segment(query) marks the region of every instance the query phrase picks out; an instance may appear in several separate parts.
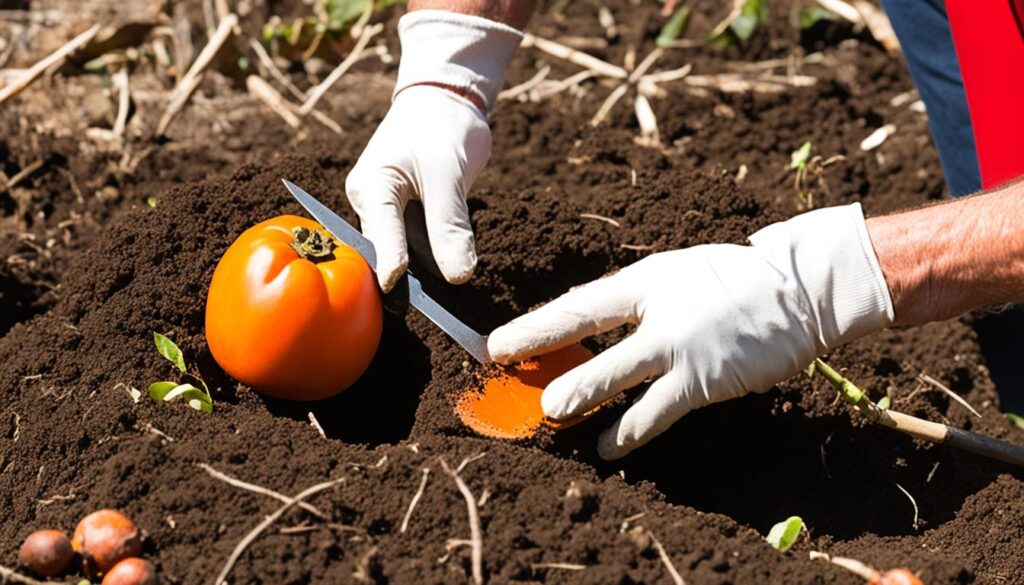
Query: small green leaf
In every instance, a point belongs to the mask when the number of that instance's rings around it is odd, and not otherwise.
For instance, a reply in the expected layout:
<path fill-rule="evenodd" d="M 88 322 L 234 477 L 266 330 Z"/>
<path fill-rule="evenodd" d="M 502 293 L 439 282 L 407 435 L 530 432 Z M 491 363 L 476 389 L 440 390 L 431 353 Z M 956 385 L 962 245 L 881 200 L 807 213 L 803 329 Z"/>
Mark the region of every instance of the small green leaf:
<path fill-rule="evenodd" d="M 726 45 L 743 44 L 752 37 L 761 24 L 767 18 L 767 9 L 763 0 L 745 0 L 737 13 L 733 12 L 716 26 L 709 37 L 709 41 L 716 42 Z"/>
<path fill-rule="evenodd" d="M 198 388 L 191 384 L 180 384 L 165 381 L 155 383 L 150 386 L 148 390 L 150 397 L 157 401 L 166 402 L 172 401 L 180 397 L 187 402 L 190 407 L 197 410 L 208 413 L 212 413 L 212 401 L 208 395 Z"/>
<path fill-rule="evenodd" d="M 78 583 L 77 585 L 92 585 L 90 581 L 87 579 L 81 579 Z"/>
<path fill-rule="evenodd" d="M 186 368 L 183 355 L 181 351 L 175 343 L 165 336 L 158 333 L 154 332 L 154 339 L 158 352 L 177 367 L 182 373 L 186 372 Z"/>
<path fill-rule="evenodd" d="M 690 7 L 685 5 L 678 8 L 662 28 L 655 42 L 657 47 L 664 48 L 670 47 L 674 41 L 682 35 L 687 26 L 691 12 Z"/>
<path fill-rule="evenodd" d="M 816 367 L 814 362 L 812 362 L 804 369 L 805 373 L 809 378 L 813 378 L 814 375 L 816 371 Z"/>
<path fill-rule="evenodd" d="M 791 169 L 799 169 L 805 167 L 806 163 L 810 156 L 812 145 L 810 141 L 806 141 L 796 150 L 791 153 Z"/>
<path fill-rule="evenodd" d="M 891 404 L 891 400 L 889 396 L 885 396 L 880 399 L 877 403 L 878 408 L 884 410 L 888 410 Z"/>
<path fill-rule="evenodd" d="M 1013 424 L 1019 428 L 1024 429 L 1024 417 L 1015 414 L 1009 413 L 1004 413 L 1004 416 Z"/>
<path fill-rule="evenodd" d="M 157 198 L 153 196 L 151 196 L 146 199 L 147 204 L 152 208 L 156 207 L 158 202 Z"/>
<path fill-rule="evenodd" d="M 239 68 L 243 71 L 248 71 L 250 64 L 249 59 L 243 56 L 238 59 L 238 64 Z"/>
<path fill-rule="evenodd" d="M 838 20 L 838 16 L 834 13 L 820 6 L 806 6 L 800 9 L 799 18 L 799 26 L 801 30 L 807 30 L 813 27 L 819 22 L 823 20 L 828 20 L 833 21 Z"/>
<path fill-rule="evenodd" d="M 797 516 L 792 516 L 787 519 L 773 526 L 765 539 L 778 550 L 783 551 L 788 550 L 796 541 L 800 533 L 804 528 L 803 520 Z"/>

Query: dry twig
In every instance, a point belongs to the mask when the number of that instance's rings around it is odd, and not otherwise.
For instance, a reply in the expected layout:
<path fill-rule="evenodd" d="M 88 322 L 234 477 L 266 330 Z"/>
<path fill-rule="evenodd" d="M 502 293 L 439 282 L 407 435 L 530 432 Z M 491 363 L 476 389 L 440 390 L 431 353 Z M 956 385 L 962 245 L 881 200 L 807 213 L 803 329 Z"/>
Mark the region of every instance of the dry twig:
<path fill-rule="evenodd" d="M 62 585 L 63 582 L 44 581 L 40 581 L 19 573 L 9 568 L 0 565 L 0 577 L 2 580 L 0 583 L 12 583 L 26 585 Z"/>
<path fill-rule="evenodd" d="M 531 570 L 551 569 L 577 571 L 585 570 L 588 566 L 579 564 L 565 563 L 531 563 Z"/>
<path fill-rule="evenodd" d="M 118 138 L 123 137 L 126 127 L 130 106 L 130 95 L 129 76 L 127 67 L 122 67 L 113 77 L 113 81 L 118 90 L 119 96 L 119 102 L 117 118 L 113 127 L 113 135 Z"/>
<path fill-rule="evenodd" d="M 46 71 L 83 47 L 93 39 L 100 30 L 101 25 L 96 24 L 67 43 L 28 69 L 12 82 L 0 89 L 0 104 L 2 104 L 25 89 Z"/>
<path fill-rule="evenodd" d="M 933 387 L 946 394 L 967 409 L 978 418 L 982 418 L 982 415 L 963 398 L 954 392 L 949 388 L 928 374 L 922 373 L 918 375 L 918 380 L 932 386 Z"/>
<path fill-rule="evenodd" d="M 163 135 L 176 114 L 178 113 L 201 83 L 204 73 L 216 55 L 232 33 L 233 29 L 238 24 L 238 16 L 230 13 L 226 18 L 222 19 L 214 34 L 199 55 L 171 93 L 169 105 L 158 123 L 157 134 Z"/>
<path fill-rule="evenodd" d="M 422 469 L 422 478 L 418 488 L 411 500 L 400 527 L 400 533 L 405 533 L 408 528 L 408 525 L 412 514 L 417 504 L 423 495 L 430 471 L 430 468 L 426 467 Z"/>
<path fill-rule="evenodd" d="M 44 163 L 44 160 L 38 160 L 32 163 L 31 163 L 24 168 L 8 180 L 6 184 L 6 189 L 11 189 L 15 187 L 42 167 Z"/>
<path fill-rule="evenodd" d="M 580 213 L 579 217 L 583 219 L 588 219 L 600 221 L 604 222 L 617 228 L 621 226 L 620 222 L 612 218 L 596 214 L 588 213 Z"/>
<path fill-rule="evenodd" d="M 335 486 L 344 481 L 344 477 L 320 483 L 303 490 L 293 498 L 289 498 L 286 503 L 268 516 L 240 540 L 233 551 L 215 581 L 215 585 L 225 585 L 227 577 L 240 556 L 253 541 L 287 511 L 296 505 L 300 505 L 304 499 Z"/>
<path fill-rule="evenodd" d="M 896 486 L 910 501 L 913 507 L 914 512 L 913 523 L 913 528 L 915 531 L 918 529 L 919 521 L 919 513 L 918 506 L 915 500 L 909 492 L 898 483 L 894 482 Z"/>
<path fill-rule="evenodd" d="M 291 502 L 291 498 L 285 495 L 267 488 L 240 480 L 225 474 L 217 470 L 206 464 L 201 463 L 196 465 L 204 470 L 212 477 L 235 487 L 270 497 L 285 503 Z M 304 502 L 298 502 L 297 505 L 308 512 L 323 520 L 328 520 L 327 515 L 311 504 Z"/>
<path fill-rule="evenodd" d="M 308 97 L 306 93 L 293 84 L 276 65 L 271 57 L 260 43 L 254 39 L 250 39 L 250 45 L 259 60 L 264 66 L 273 78 L 280 83 L 297 99 L 304 102 Z"/>
<path fill-rule="evenodd" d="M 439 459 L 442 467 L 453 479 L 466 502 L 471 534 L 470 543 L 473 582 L 477 585 L 482 585 L 483 581 L 482 561 L 483 555 L 483 543 L 478 510 L 476 500 L 459 473 L 469 462 L 480 458 L 484 454 L 480 454 L 472 458 L 465 458 L 456 470 L 452 470 L 443 458 Z"/>
<path fill-rule="evenodd" d="M 330 88 L 360 58 L 369 41 L 383 30 L 383 25 L 378 24 L 364 27 L 359 37 L 350 53 L 325 79 L 310 91 L 308 99 L 304 102 L 299 111 L 300 116 L 306 116 L 313 110 L 317 103 Z"/>
<path fill-rule="evenodd" d="M 870 582 L 874 582 L 878 580 L 880 576 L 878 571 L 858 560 L 844 557 L 834 557 L 822 552 L 814 551 L 810 551 L 809 556 L 810 560 L 823 560 L 829 562 L 847 570 Z"/>
<path fill-rule="evenodd" d="M 308 417 L 312 425 L 323 438 L 327 438 L 325 431 L 312 411 L 308 412 Z"/>
<path fill-rule="evenodd" d="M 298 116 L 290 109 L 287 101 L 281 94 L 262 78 L 256 75 L 249 75 L 246 80 L 247 88 L 250 94 L 259 99 L 275 113 L 284 120 L 287 125 L 294 129 L 298 129 L 302 124 Z M 320 431 L 323 434 L 322 428 Z"/>
<path fill-rule="evenodd" d="M 685 585 L 685 581 L 679 573 L 672 562 L 663 546 L 660 542 L 650 530 L 646 530 L 662 561 L 670 575 L 675 585 Z"/>

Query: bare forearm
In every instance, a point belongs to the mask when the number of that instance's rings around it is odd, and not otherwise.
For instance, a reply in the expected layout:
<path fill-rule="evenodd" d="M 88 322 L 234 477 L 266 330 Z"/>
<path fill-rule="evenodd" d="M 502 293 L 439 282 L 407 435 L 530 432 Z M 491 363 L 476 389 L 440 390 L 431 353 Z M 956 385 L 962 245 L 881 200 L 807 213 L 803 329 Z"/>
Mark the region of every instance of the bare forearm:
<path fill-rule="evenodd" d="M 996 191 L 897 214 L 872 218 L 867 221 L 868 231 L 891 294 L 897 324 L 910 325 L 951 318 L 972 309 L 1024 300 L 1024 182 L 1018 182 Z"/>
<path fill-rule="evenodd" d="M 428 9 L 443 10 L 465 14 L 479 16 L 505 24 L 521 30 L 525 27 L 533 12 L 535 4 L 534 0 L 410 0 L 408 5 L 410 11 Z"/>

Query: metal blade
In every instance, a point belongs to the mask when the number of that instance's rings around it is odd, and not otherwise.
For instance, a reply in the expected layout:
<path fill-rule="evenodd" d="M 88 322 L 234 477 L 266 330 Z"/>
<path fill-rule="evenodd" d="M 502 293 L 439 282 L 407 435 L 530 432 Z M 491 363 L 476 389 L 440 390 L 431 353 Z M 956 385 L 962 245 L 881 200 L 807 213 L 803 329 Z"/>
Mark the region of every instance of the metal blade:
<path fill-rule="evenodd" d="M 408 286 L 408 302 L 439 327 L 476 359 L 480 363 L 484 364 L 492 361 L 487 350 L 485 338 L 462 322 L 434 300 L 424 291 L 420 282 L 412 273 L 407 271 L 406 275 Z M 376 255 L 372 242 L 347 222 L 298 186 L 287 180 L 282 180 L 287 189 L 310 214 L 333 235 L 360 253 L 375 272 L 376 270 Z M 394 294 L 403 287 L 396 287 Z"/>

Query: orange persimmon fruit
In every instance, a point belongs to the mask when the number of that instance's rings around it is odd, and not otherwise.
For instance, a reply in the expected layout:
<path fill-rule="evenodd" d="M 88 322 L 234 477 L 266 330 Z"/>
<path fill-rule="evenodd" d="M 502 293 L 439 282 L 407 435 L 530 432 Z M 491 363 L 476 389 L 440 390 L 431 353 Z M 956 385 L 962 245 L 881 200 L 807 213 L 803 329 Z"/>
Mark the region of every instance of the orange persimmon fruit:
<path fill-rule="evenodd" d="M 287 215 L 272 218 L 246 230 L 227 250 L 214 271 L 206 306 L 206 335 L 210 350 L 219 365 L 232 377 L 263 394 L 284 399 L 307 401 L 326 398 L 345 390 L 365 372 L 376 352 L 382 333 L 382 304 L 372 270 L 356 250 L 337 241 L 314 220 Z"/>
<path fill-rule="evenodd" d="M 513 366 L 498 369 L 487 374 L 478 384 L 466 389 L 459 397 L 456 404 L 456 412 L 463 423 L 482 435 L 497 438 L 512 439 L 532 437 L 543 425 L 558 430 L 575 425 L 595 411 L 565 421 L 556 421 L 545 416 L 541 406 L 541 396 L 546 386 L 557 377 L 592 358 L 594 354 L 581 345 L 575 344 L 525 361 Z"/>

